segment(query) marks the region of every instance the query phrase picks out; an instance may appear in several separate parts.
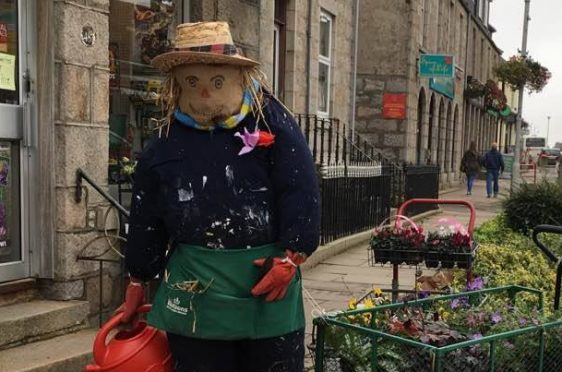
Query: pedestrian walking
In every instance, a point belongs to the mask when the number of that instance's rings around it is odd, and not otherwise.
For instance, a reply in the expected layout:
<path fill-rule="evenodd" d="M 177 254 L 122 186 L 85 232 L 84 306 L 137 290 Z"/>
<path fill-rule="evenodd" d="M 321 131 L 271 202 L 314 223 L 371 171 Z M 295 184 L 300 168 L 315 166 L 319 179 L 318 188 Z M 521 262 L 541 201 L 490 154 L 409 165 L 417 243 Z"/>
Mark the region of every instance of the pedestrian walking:
<path fill-rule="evenodd" d="M 480 162 L 480 157 L 476 149 L 476 142 L 472 141 L 468 150 L 465 152 L 461 161 L 461 165 L 460 170 L 466 175 L 467 179 L 467 195 L 471 195 L 474 182 L 479 172 L 481 167 Z"/>
<path fill-rule="evenodd" d="M 499 174 L 504 171 L 504 163 L 503 158 L 501 154 L 497 149 L 498 145 L 494 142 L 492 146 L 491 150 L 486 153 L 483 159 L 483 163 L 487 171 L 486 176 L 486 180 L 487 196 L 489 199 L 492 195 L 492 191 L 494 197 L 497 197 L 499 190 Z"/>
<path fill-rule="evenodd" d="M 300 266 L 319 244 L 319 186 L 311 153 L 294 117 L 271 93 L 257 62 L 239 55 L 226 22 L 201 22 L 181 25 L 176 30 L 176 50 L 155 57 L 151 63 L 169 76 L 162 94 L 167 113 L 158 135 L 142 154 L 135 172 L 131 212 L 125 263 L 131 277 L 123 307 L 123 321 L 127 323 L 144 299 L 144 283 L 160 273 L 162 280 L 148 316 L 148 323 L 167 332 L 176 372 L 211 371 L 304 371 L 304 317 Z"/>

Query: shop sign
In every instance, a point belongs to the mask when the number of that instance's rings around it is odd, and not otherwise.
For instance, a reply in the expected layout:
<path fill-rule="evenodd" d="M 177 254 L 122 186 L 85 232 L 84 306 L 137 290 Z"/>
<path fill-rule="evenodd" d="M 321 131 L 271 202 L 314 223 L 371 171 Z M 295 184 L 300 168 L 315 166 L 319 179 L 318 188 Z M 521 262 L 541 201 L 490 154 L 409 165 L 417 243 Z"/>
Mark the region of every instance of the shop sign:
<path fill-rule="evenodd" d="M 419 60 L 419 70 L 418 75 L 422 78 L 434 78 L 438 77 L 449 78 L 455 78 L 454 57 L 449 55 L 441 55 L 421 54 Z"/>
<path fill-rule="evenodd" d="M 429 82 L 430 89 L 442 94 L 449 98 L 454 99 L 455 85 L 454 78 L 431 78 Z"/>
<path fill-rule="evenodd" d="M 0 23 L 0 52 L 4 53 L 8 52 L 8 25 L 5 23 Z"/>
<path fill-rule="evenodd" d="M 405 93 L 385 93 L 383 96 L 383 119 L 406 119 L 406 107 L 407 97 Z"/>

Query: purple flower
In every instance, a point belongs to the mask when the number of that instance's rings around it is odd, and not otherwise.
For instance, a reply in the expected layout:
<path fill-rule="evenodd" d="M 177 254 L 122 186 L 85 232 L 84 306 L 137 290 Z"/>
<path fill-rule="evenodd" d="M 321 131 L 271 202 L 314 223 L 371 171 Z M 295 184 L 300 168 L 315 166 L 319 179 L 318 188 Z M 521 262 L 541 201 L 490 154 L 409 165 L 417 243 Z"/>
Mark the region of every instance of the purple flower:
<path fill-rule="evenodd" d="M 420 299 L 423 299 L 429 297 L 430 294 L 429 291 L 420 291 L 418 295 L 419 300 Z"/>
<path fill-rule="evenodd" d="M 464 307 L 467 306 L 467 298 L 463 297 L 461 298 L 457 298 L 452 300 L 450 305 L 451 309 L 455 309 L 460 307 Z"/>
<path fill-rule="evenodd" d="M 528 323 L 527 319 L 523 318 L 520 318 L 519 320 L 519 324 L 522 326 L 526 325 Z"/>
<path fill-rule="evenodd" d="M 495 324 L 496 324 L 502 321 L 503 318 L 501 316 L 497 311 L 496 313 L 492 314 L 491 319 L 491 321 Z"/>
<path fill-rule="evenodd" d="M 480 333 L 476 333 L 472 335 L 471 334 L 470 339 L 474 340 L 479 339 L 480 339 L 484 336 Z"/>
<path fill-rule="evenodd" d="M 482 289 L 484 287 L 484 283 L 483 278 L 479 277 L 477 277 L 468 283 L 467 288 L 468 291 L 473 291 Z"/>
<path fill-rule="evenodd" d="M 257 144 L 259 140 L 260 135 L 259 134 L 259 130 L 257 129 L 253 132 L 249 132 L 246 127 L 245 129 L 244 127 L 244 133 L 242 134 L 238 132 L 233 135 L 236 137 L 240 137 L 244 145 L 238 155 L 242 155 L 250 152 L 254 149 Z"/>

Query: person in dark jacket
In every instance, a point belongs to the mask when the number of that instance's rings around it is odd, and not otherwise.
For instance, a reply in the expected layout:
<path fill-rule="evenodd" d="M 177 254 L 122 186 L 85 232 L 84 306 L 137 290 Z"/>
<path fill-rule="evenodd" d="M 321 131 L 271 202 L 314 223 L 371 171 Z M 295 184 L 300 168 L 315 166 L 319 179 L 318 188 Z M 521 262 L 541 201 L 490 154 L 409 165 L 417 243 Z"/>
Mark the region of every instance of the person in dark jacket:
<path fill-rule="evenodd" d="M 499 190 L 499 174 L 504 171 L 504 163 L 503 158 L 501 154 L 497 149 L 497 143 L 493 143 L 491 150 L 486 153 L 483 159 L 483 163 L 486 168 L 487 173 L 486 176 L 487 196 L 489 199 L 492 195 L 492 190 L 494 198 L 497 197 Z"/>
<path fill-rule="evenodd" d="M 298 267 L 319 245 L 319 187 L 312 156 L 304 137 L 292 114 L 266 89 L 266 83 L 255 62 L 239 55 L 232 41 L 227 23 L 221 22 L 203 22 L 178 26 L 175 51 L 158 56 L 151 63 L 170 76 L 162 93 L 168 114 L 160 133 L 142 153 L 135 172 L 131 212 L 125 263 L 131 277 L 123 307 L 123 322 L 128 322 L 143 301 L 143 283 L 160 274 L 162 280 L 147 320 L 153 326 L 166 331 L 177 372 L 304 371 L 304 313 L 300 272 Z"/>
<path fill-rule="evenodd" d="M 466 174 L 467 180 L 467 195 L 471 195 L 474 182 L 477 176 L 480 171 L 480 157 L 476 150 L 476 145 L 474 141 L 471 141 L 469 149 L 465 153 L 461 161 L 461 166 L 460 171 Z"/>

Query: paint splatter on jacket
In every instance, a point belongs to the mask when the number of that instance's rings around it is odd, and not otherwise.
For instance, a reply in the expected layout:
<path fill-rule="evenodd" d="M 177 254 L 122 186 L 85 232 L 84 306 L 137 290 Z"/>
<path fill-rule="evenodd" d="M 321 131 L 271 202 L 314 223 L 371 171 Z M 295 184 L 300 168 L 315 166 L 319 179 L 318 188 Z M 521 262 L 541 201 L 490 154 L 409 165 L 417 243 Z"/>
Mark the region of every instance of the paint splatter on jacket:
<path fill-rule="evenodd" d="M 253 132 L 256 126 L 256 119 L 250 114 L 234 129 L 217 129 L 211 132 L 194 129 L 176 122 L 171 125 L 168 137 L 156 138 L 141 154 L 134 177 L 130 223 L 125 258 L 126 266 L 133 277 L 149 280 L 163 269 L 168 244 L 182 243 L 205 246 L 213 249 L 246 248 L 275 242 L 282 248 L 287 248 L 310 255 L 319 244 L 319 188 L 314 162 L 303 135 L 294 119 L 276 100 L 266 97 L 263 111 L 267 122 L 275 137 L 275 143 L 269 147 L 257 147 L 248 154 L 237 155 L 244 144 L 234 134 L 246 128 Z"/>

